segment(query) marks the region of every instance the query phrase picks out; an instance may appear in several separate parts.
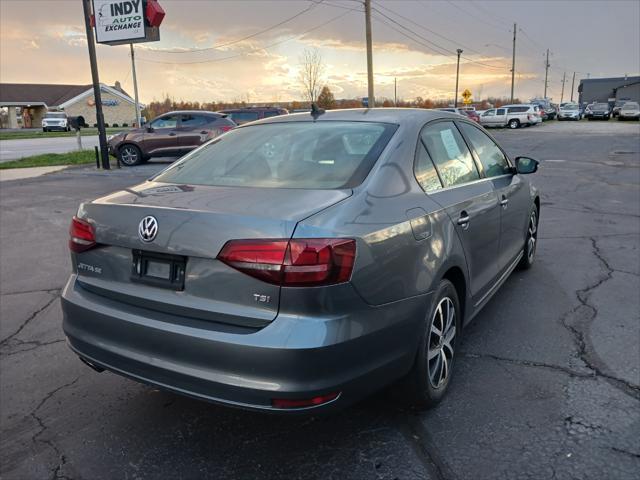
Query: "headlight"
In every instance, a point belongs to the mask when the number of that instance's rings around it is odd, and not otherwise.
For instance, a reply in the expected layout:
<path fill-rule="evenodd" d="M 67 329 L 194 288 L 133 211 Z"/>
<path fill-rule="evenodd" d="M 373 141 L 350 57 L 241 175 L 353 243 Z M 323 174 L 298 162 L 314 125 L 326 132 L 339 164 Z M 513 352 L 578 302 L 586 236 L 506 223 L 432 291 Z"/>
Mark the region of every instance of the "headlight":
<path fill-rule="evenodd" d="M 110 142 L 113 138 L 115 138 L 116 135 L 109 135 L 106 140 L 108 141 L 106 142 Z"/>

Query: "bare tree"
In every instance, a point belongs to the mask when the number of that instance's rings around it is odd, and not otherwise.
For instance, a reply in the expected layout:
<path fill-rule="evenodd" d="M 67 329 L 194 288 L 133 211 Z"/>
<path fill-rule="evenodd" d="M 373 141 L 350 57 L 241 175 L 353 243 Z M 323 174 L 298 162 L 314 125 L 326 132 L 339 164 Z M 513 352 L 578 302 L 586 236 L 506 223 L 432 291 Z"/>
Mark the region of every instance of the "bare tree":
<path fill-rule="evenodd" d="M 299 80 L 304 92 L 306 98 L 312 103 L 316 101 L 320 91 L 322 83 L 322 79 L 325 68 L 322 61 L 322 57 L 317 48 L 312 49 L 305 49 L 299 59 L 300 65 Z"/>

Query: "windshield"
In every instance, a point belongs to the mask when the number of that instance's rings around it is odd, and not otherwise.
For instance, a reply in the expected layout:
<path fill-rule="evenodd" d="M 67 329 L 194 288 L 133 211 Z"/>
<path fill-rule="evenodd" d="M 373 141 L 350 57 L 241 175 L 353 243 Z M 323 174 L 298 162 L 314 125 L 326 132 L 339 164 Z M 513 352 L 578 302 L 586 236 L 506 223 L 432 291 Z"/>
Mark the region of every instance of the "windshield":
<path fill-rule="evenodd" d="M 634 102 L 627 102 L 623 105 L 622 109 L 625 110 L 635 110 L 640 108 L 640 106 L 638 103 Z"/>
<path fill-rule="evenodd" d="M 50 113 L 46 113 L 44 118 L 66 118 L 66 113 L 56 113 L 48 112 Z"/>
<path fill-rule="evenodd" d="M 397 125 L 363 122 L 325 121 L 321 122 L 289 122 L 262 124 L 235 129 L 194 151 L 156 177 L 155 181 L 171 183 L 225 186 L 325 189 L 350 188 L 362 182 L 395 131 Z"/>
<path fill-rule="evenodd" d="M 609 109 L 609 105 L 605 103 L 595 103 L 591 108 L 591 109 L 602 110 L 607 110 Z"/>
<path fill-rule="evenodd" d="M 578 110 L 578 105 L 576 104 L 567 104 L 560 108 L 563 110 Z"/>

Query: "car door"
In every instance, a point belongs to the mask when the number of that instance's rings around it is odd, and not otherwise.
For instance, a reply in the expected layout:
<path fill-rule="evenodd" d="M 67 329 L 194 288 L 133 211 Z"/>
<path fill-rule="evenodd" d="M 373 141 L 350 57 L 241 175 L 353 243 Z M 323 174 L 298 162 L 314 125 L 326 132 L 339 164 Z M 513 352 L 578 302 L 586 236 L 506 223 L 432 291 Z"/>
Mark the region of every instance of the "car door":
<path fill-rule="evenodd" d="M 179 114 L 167 114 L 153 120 L 149 125 L 143 139 L 143 149 L 145 154 L 152 156 L 160 156 L 173 155 L 177 153 L 178 149 Z"/>
<path fill-rule="evenodd" d="M 497 126 L 502 127 L 506 125 L 508 121 L 508 113 L 506 108 L 497 108 L 496 111 L 495 122 L 495 126 Z"/>
<path fill-rule="evenodd" d="M 466 139 L 482 169 L 486 178 L 490 179 L 499 201 L 500 207 L 500 236 L 498 266 L 500 273 L 511 267 L 524 247 L 526 226 L 531 203 L 528 185 L 514 170 L 507 156 L 495 142 L 483 131 L 472 124 L 459 121 L 458 126 Z"/>
<path fill-rule="evenodd" d="M 481 114 L 480 119 L 480 123 L 486 127 L 490 127 L 494 125 L 495 124 L 495 120 L 496 110 L 494 109 L 490 109 L 486 111 Z"/>
<path fill-rule="evenodd" d="M 500 212 L 497 197 L 491 182 L 483 180 L 469 149 L 453 121 L 437 121 L 426 125 L 421 132 L 420 139 L 425 150 L 434 165 L 444 188 L 430 193 L 431 197 L 444 208 L 453 223 L 465 253 L 472 296 L 476 299 L 482 299 L 491 287 L 498 273 L 498 256 L 500 228 Z"/>
<path fill-rule="evenodd" d="M 209 123 L 215 122 L 215 117 L 209 118 L 202 114 L 191 114 L 181 114 L 180 125 L 178 135 L 178 146 L 180 150 L 186 152 L 198 147 L 205 141 L 210 138 L 211 131 Z"/>

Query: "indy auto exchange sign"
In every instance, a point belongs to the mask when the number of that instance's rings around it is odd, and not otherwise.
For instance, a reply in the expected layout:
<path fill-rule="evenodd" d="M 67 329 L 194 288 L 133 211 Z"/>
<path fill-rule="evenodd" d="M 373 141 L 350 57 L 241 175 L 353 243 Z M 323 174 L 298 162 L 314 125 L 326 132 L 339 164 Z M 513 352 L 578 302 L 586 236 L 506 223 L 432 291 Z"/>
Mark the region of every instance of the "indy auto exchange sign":
<path fill-rule="evenodd" d="M 139 39 L 145 37 L 145 32 L 144 9 L 143 0 L 93 0 L 93 8 L 95 19 L 96 40 L 99 42 L 109 42 Z"/>

